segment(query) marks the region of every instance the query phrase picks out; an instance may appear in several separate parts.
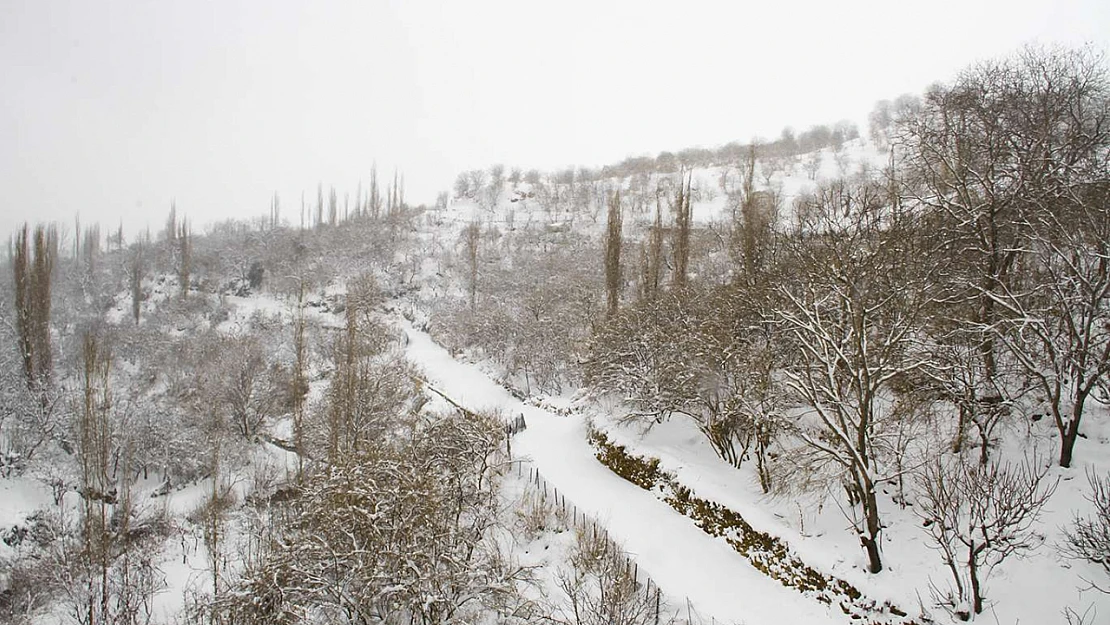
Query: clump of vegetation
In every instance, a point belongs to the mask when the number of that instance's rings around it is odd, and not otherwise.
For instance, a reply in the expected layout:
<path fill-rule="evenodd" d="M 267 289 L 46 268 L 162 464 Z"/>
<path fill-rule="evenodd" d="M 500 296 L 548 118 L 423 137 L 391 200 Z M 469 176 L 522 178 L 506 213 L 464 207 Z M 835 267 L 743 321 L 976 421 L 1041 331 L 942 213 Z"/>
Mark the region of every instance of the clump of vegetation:
<path fill-rule="evenodd" d="M 631 454 L 625 447 L 611 442 L 605 433 L 592 428 L 587 438 L 595 449 L 597 459 L 619 476 L 646 490 L 659 492 L 658 496 L 678 512 L 692 519 L 697 526 L 711 536 L 724 538 L 731 547 L 750 561 L 757 570 L 781 583 L 823 603 L 837 606 L 846 614 L 861 623 L 915 623 L 903 610 L 888 602 L 879 603 L 863 596 L 859 590 L 846 581 L 820 572 L 807 565 L 793 553 L 783 540 L 754 528 L 737 512 L 715 502 L 697 497 L 672 474 L 661 469 L 659 459 Z"/>

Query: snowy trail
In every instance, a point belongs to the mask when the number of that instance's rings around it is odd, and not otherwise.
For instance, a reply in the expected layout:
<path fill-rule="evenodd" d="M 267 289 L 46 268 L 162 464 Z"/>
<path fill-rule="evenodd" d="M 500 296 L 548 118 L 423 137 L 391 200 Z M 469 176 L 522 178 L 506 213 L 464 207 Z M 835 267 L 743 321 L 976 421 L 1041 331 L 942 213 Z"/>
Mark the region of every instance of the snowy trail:
<path fill-rule="evenodd" d="M 762 624 L 797 623 L 848 623 L 848 617 L 785 587 L 760 573 L 724 542 L 709 537 L 688 520 L 649 493 L 613 474 L 595 459 L 585 437 L 585 424 L 579 416 L 563 417 L 520 402 L 475 367 L 456 361 L 426 334 L 403 323 L 409 341 L 405 351 L 409 359 L 423 368 L 429 381 L 455 401 L 470 409 L 500 409 L 508 415 L 524 414 L 529 428 L 513 439 L 514 454 L 528 456 L 546 479 L 582 510 L 602 523 L 643 569 L 674 600 L 689 599 L 702 616 L 726 623 Z"/>

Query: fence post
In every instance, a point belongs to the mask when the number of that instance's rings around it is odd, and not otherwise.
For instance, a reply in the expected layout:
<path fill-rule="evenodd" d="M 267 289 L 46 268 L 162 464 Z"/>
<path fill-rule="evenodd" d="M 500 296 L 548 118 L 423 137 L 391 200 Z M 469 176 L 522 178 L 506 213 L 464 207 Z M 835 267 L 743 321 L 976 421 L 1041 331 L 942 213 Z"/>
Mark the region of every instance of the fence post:
<path fill-rule="evenodd" d="M 654 625 L 659 625 L 660 615 L 660 591 L 657 585 L 656 587 L 655 594 L 655 610 Z"/>

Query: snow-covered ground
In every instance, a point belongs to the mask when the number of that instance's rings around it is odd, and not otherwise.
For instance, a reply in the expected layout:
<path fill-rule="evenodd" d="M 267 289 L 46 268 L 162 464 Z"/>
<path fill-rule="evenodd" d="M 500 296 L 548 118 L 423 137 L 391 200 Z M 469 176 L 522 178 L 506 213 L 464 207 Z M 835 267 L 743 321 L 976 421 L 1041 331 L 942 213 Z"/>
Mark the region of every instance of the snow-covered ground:
<path fill-rule="evenodd" d="M 595 459 L 586 441 L 586 422 L 579 416 L 561 416 L 519 401 L 473 366 L 457 362 L 425 333 L 407 326 L 407 356 L 424 370 L 430 383 L 457 402 L 471 410 L 496 409 L 507 415 L 523 414 L 529 428 L 514 438 L 514 453 L 528 456 L 547 480 L 586 513 L 598 519 L 637 562 L 674 601 L 689 600 L 705 617 L 728 623 L 850 623 L 847 617 L 817 602 L 808 600 L 759 572 L 722 541 L 707 536 L 690 521 L 653 496 L 609 471 Z"/>
<path fill-rule="evenodd" d="M 644 574 L 660 586 L 672 605 L 689 605 L 708 620 L 724 623 L 848 623 L 850 618 L 763 575 L 721 539 L 710 537 L 652 493 L 629 483 L 598 462 L 586 439 L 588 419 L 634 453 L 660 459 L 661 466 L 697 495 L 740 512 L 753 527 L 783 539 L 811 567 L 850 582 L 874 600 L 889 601 L 913 613 L 932 605 L 929 586 L 948 587 L 948 574 L 913 512 L 884 499 L 883 574 L 866 573 L 864 556 L 841 511 L 824 493 L 788 498 L 762 495 L 749 469 L 737 470 L 718 459 L 692 424 L 675 418 L 646 432 L 616 423 L 617 406 L 579 405 L 564 397 L 540 405 L 520 400 L 493 381 L 487 362 L 460 362 L 412 324 L 396 318 L 407 339 L 404 353 L 421 369 L 432 386 L 467 408 L 497 410 L 507 418 L 523 415 L 529 428 L 512 439 L 514 456 L 524 458 L 581 511 L 606 528 Z M 1065 607 L 1088 615 L 1087 624 L 1110 621 L 1110 596 L 1086 588 L 1105 574 L 1095 565 L 1069 560 L 1060 555 L 1061 528 L 1090 510 L 1084 471 L 1110 472 L 1110 416 L 1100 406 L 1091 410 L 1076 448 L 1077 465 L 1067 471 L 1051 467 L 1048 477 L 1061 482 L 1035 526 L 1044 543 L 1030 556 L 1010 558 L 987 581 L 988 612 L 976 620 L 998 624 L 1063 622 Z M 142 484 L 138 487 L 148 506 L 163 507 L 170 516 L 182 521 L 179 531 L 164 542 L 160 565 L 164 591 L 155 598 L 155 617 L 169 622 L 183 609 L 188 591 L 206 588 L 207 556 L 199 530 L 183 522 L 211 492 L 211 481 L 202 480 L 153 499 L 150 495 L 160 484 Z M 794 159 L 770 176 L 770 187 L 778 192 L 786 220 L 794 198 L 812 189 L 819 181 L 883 165 L 883 155 L 867 142 L 856 139 L 837 154 L 828 149 Z M 509 204 L 507 191 L 491 211 L 465 199 L 452 204 L 419 234 L 449 244 L 474 218 L 499 227 L 511 222 L 558 224 L 573 218 L 575 232 L 598 232 L 604 227 L 604 216 L 547 214 L 534 202 Z M 228 314 L 212 327 L 223 335 L 237 335 L 255 319 L 264 318 L 283 328 L 293 322 L 294 302 L 258 293 L 247 297 L 223 295 L 219 301 Z M 0 480 L 0 532 L 24 522 L 35 511 L 55 507 L 50 488 L 34 477 Z M 259 479 L 282 479 L 296 460 L 289 453 L 267 444 L 254 447 L 250 471 L 235 475 L 232 481 L 240 502 Z M 1046 420 L 1005 431 L 1005 456 L 1017 460 L 1036 448 L 1043 463 L 1052 462 L 1056 444 L 1054 426 Z M 694 220 L 701 224 L 724 219 L 728 207 L 718 181 L 725 175 L 737 175 L 726 166 L 696 170 L 693 185 L 709 191 L 694 203 Z M 522 539 L 519 545 L 528 564 L 547 568 L 549 588 L 554 568 L 566 560 L 573 531 Z M 305 308 L 319 326 L 336 328 L 343 320 L 322 304 L 345 293 L 343 281 L 334 281 L 308 297 L 319 305 Z M 176 293 L 175 277 L 161 274 L 145 284 L 151 295 L 142 305 L 143 319 Z M 106 314 L 111 323 L 129 320 L 129 293 L 123 291 Z M 442 260 L 427 256 L 418 277 L 427 278 Z M 319 400 L 327 381 L 314 377 L 309 397 Z M 288 419 L 270 429 L 277 438 L 290 439 Z M 15 556 L 15 548 L 0 542 L 0 560 Z M 521 485 L 510 485 L 507 496 L 522 495 Z M 944 623 L 951 617 L 931 608 L 936 619 Z M 757 188 L 769 188 L 759 168 Z M 576 407 L 575 411 L 544 409 L 553 405 Z"/>
<path fill-rule="evenodd" d="M 715 456 L 702 435 L 689 423 L 678 419 L 665 422 L 645 433 L 636 427 L 621 426 L 597 413 L 597 422 L 615 442 L 626 446 L 636 454 L 659 458 L 661 468 L 673 473 L 696 494 L 742 512 L 753 527 L 785 539 L 809 565 L 846 580 L 875 598 L 913 609 L 922 601 L 927 609 L 933 602 L 928 590 L 931 584 L 944 589 L 951 581 L 938 553 L 931 548 L 920 519 L 915 516 L 912 505 L 904 509 L 884 499 L 882 509 L 884 521 L 883 546 L 885 571 L 877 576 L 865 572 L 865 558 L 840 509 L 832 503 L 818 505 L 825 497 L 819 492 L 810 500 L 761 494 L 754 472 L 748 467 L 738 471 Z M 1006 433 L 1011 442 L 1002 450 L 1003 456 L 1018 462 L 1035 455 L 1042 465 L 1052 465 L 1045 480 L 1060 482 L 1034 527 L 1044 540 L 1034 553 L 1006 560 L 987 580 L 988 613 L 981 617 L 992 623 L 1062 623 L 1065 607 L 1081 612 L 1092 606 L 1101 615 L 1110 615 L 1110 597 L 1088 589 L 1089 582 L 1105 574 L 1095 565 L 1066 559 L 1060 553 L 1061 529 L 1070 524 L 1075 513 L 1088 514 L 1092 507 L 1085 498 L 1088 488 L 1085 472 L 1088 468 L 1104 475 L 1110 468 L 1107 460 L 1110 428 L 1104 411 L 1094 411 L 1084 429 L 1087 437 L 1077 441 L 1075 466 L 1067 470 L 1054 466 L 1056 443 L 1054 426 L 1043 420 L 1027 431 Z M 884 495 L 894 495 L 896 486 L 889 484 L 883 486 Z M 914 500 L 914 484 L 906 484 L 908 500 Z M 941 615 L 933 608 L 932 615 L 939 620 Z"/>
<path fill-rule="evenodd" d="M 529 429 L 514 438 L 514 453 L 527 456 L 551 484 L 606 527 L 673 600 L 688 600 L 710 618 L 743 623 L 794 623 L 849 622 L 847 617 L 764 576 L 722 541 L 711 538 L 656 497 L 615 475 L 598 462 L 586 440 L 586 418 L 574 410 L 566 417 L 516 399 L 473 364 L 458 362 L 424 333 L 407 326 L 408 357 L 423 368 L 431 384 L 467 408 L 497 410 L 508 416 L 524 415 Z M 950 575 L 928 543 L 914 510 L 890 504 L 883 509 L 887 526 L 883 543 L 886 572 L 874 576 L 865 571 L 865 557 L 840 510 L 834 504 L 760 495 L 752 473 L 732 468 L 714 455 L 695 428 L 679 420 L 669 421 L 645 434 L 634 428 L 622 428 L 594 409 L 594 417 L 616 441 L 639 454 L 660 458 L 661 466 L 700 496 L 741 512 L 755 528 L 784 539 L 807 564 L 852 583 L 873 599 L 890 602 L 916 613 L 921 607 L 942 623 L 949 616 L 931 606 L 930 585 L 945 589 Z M 1087 588 L 1102 574 L 1096 565 L 1067 560 L 1059 554 L 1060 529 L 1072 521 L 1074 513 L 1087 513 L 1085 468 L 1107 471 L 1106 446 L 1110 441 L 1104 413 L 1092 417 L 1077 448 L 1077 457 L 1086 458 L 1070 470 L 1051 468 L 1047 479 L 1061 481 L 1036 526 L 1045 543 L 1031 555 L 1008 559 L 987 581 L 988 612 L 979 619 L 997 624 L 1064 622 L 1064 609 L 1110 616 L 1110 597 Z M 1054 449 L 1051 425 L 1042 421 L 1037 429 L 1010 436 L 1027 440 L 1026 448 L 1006 450 L 1017 459 L 1036 446 L 1041 462 L 1051 463 Z"/>

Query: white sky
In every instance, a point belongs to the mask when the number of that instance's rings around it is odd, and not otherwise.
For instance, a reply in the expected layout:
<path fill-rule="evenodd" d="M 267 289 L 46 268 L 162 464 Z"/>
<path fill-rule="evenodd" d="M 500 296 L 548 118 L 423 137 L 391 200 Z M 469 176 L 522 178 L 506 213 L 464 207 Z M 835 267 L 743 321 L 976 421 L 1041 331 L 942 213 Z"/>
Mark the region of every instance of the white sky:
<path fill-rule="evenodd" d="M 943 80 L 977 59 L 1004 55 L 1031 41 L 1093 44 L 1110 50 L 1110 2 L 1105 0 L 733 1 L 712 2 L 465 0 L 447 2 L 370 0 L 298 2 L 227 0 L 0 0 L 0 237 L 25 220 L 100 221 L 112 227 L 122 218 L 127 230 L 162 224 L 172 198 L 195 223 L 265 214 L 271 193 L 279 192 L 286 217 L 296 220 L 302 190 L 312 202 L 318 182 L 352 192 L 376 160 L 380 175 L 391 176 L 394 166 L 405 174 L 410 202 L 431 202 L 462 170 L 500 162 L 526 168 L 605 164 L 633 155 L 777 135 L 782 127 L 864 118 L 875 102 Z"/>

